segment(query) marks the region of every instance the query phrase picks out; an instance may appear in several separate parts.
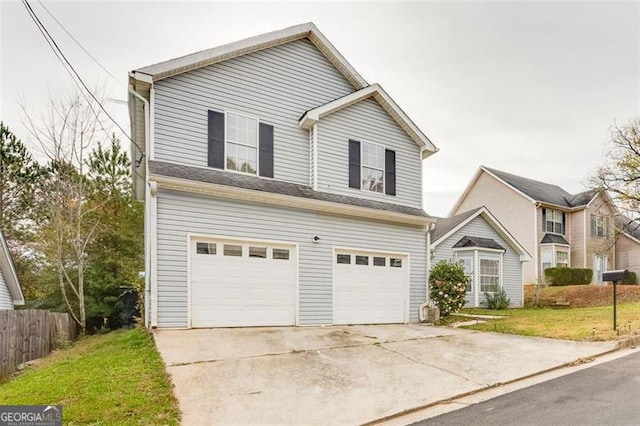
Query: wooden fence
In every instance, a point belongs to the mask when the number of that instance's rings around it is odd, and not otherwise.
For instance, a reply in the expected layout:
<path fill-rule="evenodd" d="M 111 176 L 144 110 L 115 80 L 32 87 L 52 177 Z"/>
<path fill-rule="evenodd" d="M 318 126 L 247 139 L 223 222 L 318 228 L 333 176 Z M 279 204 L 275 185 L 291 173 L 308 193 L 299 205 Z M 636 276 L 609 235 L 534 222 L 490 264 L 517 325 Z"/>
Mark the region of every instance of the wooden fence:
<path fill-rule="evenodd" d="M 78 327 L 75 321 L 66 313 L 55 313 L 44 310 L 0 310 L 0 382 L 15 371 L 19 364 L 45 356 L 57 345 L 65 341 L 74 340 L 78 334 Z"/>

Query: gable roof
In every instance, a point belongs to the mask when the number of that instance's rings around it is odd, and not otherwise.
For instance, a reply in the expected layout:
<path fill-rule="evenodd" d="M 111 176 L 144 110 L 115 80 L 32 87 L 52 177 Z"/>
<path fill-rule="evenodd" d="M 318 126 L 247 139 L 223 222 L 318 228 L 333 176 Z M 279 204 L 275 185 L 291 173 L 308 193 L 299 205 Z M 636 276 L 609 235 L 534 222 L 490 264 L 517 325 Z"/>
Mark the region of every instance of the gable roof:
<path fill-rule="evenodd" d="M 507 250 L 493 239 L 479 237 L 465 236 L 452 246 L 455 248 L 482 248 L 498 250 L 506 251 Z"/>
<path fill-rule="evenodd" d="M 451 213 L 455 212 L 471 190 L 482 173 L 486 173 L 507 186 L 525 198 L 532 202 L 537 202 L 569 210 L 576 210 L 586 207 L 601 191 L 596 189 L 584 191 L 577 194 L 571 194 L 559 186 L 535 180 L 502 171 L 484 166 L 480 166 L 468 184 L 460 197 L 456 201 L 451 209 Z"/>
<path fill-rule="evenodd" d="M 530 261 L 531 257 L 527 251 L 523 247 L 494 216 L 487 208 L 483 206 L 457 215 L 446 218 L 438 219 L 433 230 L 431 232 L 431 244 L 432 248 L 436 247 L 454 233 L 462 228 L 478 216 L 482 217 L 520 256 L 520 261 Z"/>
<path fill-rule="evenodd" d="M 578 194 L 571 194 L 559 186 L 531 179 L 483 166 L 480 167 L 535 201 L 568 208 L 586 206 L 598 192 L 597 190 L 590 190 L 582 192 Z"/>
<path fill-rule="evenodd" d="M 214 169 L 182 165 L 158 161 L 149 161 L 149 173 L 155 181 L 162 182 L 164 178 L 171 178 L 175 182 L 185 181 L 192 191 L 200 192 L 195 184 L 200 182 L 210 188 L 216 188 L 227 187 L 227 197 L 233 192 L 234 197 L 238 198 L 237 193 L 242 192 L 242 199 L 253 200 L 260 198 L 259 202 L 269 203 L 301 208 L 311 208 L 320 211 L 333 211 L 338 209 L 344 214 L 350 214 L 362 217 L 377 218 L 384 215 L 387 220 L 425 225 L 436 221 L 422 209 L 389 203 L 348 196 L 334 194 L 313 190 L 310 186 L 234 173 L 230 173 Z"/>
<path fill-rule="evenodd" d="M 24 297 L 16 273 L 4 235 L 0 229 L 0 272 L 3 276 L 13 301 L 13 305 L 25 305 Z"/>
<path fill-rule="evenodd" d="M 366 87 L 367 83 L 318 29 L 313 23 L 309 22 L 245 39 L 158 63 L 133 70 L 129 76 L 149 83 L 219 62 L 304 38 L 308 38 L 320 51 L 346 78 L 357 90 Z"/>
<path fill-rule="evenodd" d="M 303 115 L 299 121 L 300 127 L 307 129 L 311 128 L 323 117 L 359 102 L 370 97 L 374 98 L 407 134 L 420 146 L 423 159 L 438 151 L 435 146 L 382 88 L 379 84 L 375 83 L 367 87 L 325 104 L 307 111 Z"/>
<path fill-rule="evenodd" d="M 617 219 L 617 226 L 619 230 L 628 236 L 640 242 L 640 221 L 632 219 L 624 215 L 620 215 Z"/>

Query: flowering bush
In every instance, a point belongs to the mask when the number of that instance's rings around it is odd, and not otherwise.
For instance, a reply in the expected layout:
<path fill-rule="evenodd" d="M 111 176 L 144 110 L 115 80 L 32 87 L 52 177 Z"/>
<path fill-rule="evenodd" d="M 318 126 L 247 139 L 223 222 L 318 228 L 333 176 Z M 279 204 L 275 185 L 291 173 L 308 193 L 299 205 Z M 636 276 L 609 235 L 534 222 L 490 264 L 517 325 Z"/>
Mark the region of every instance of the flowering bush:
<path fill-rule="evenodd" d="M 452 262 L 440 261 L 431 268 L 429 279 L 429 295 L 430 301 L 438 307 L 440 311 L 440 315 L 444 317 L 452 313 L 456 313 L 464 306 L 465 302 L 467 278 L 461 265 Z"/>

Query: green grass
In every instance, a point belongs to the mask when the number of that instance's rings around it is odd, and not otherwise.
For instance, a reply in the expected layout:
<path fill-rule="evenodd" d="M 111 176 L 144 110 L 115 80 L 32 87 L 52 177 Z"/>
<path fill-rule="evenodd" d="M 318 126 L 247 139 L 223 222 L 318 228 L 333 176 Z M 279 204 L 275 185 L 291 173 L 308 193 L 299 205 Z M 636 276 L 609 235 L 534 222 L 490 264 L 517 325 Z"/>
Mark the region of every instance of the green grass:
<path fill-rule="evenodd" d="M 506 317 L 464 327 L 462 328 L 485 331 L 493 331 L 530 336 L 546 337 L 571 340 L 610 340 L 640 332 L 640 303 L 631 303 L 619 304 L 617 311 L 617 323 L 621 334 L 613 330 L 613 306 L 601 307 L 561 309 L 545 308 L 532 308 L 512 309 L 500 311 L 483 309 L 464 309 L 461 313 L 470 314 L 503 315 Z"/>
<path fill-rule="evenodd" d="M 179 411 L 161 360 L 151 336 L 141 329 L 133 329 L 86 337 L 68 349 L 57 351 L 42 359 L 11 381 L 0 385 L 0 405 L 46 404 L 50 405 L 63 404 L 63 424 L 155 424 L 179 424 Z"/>

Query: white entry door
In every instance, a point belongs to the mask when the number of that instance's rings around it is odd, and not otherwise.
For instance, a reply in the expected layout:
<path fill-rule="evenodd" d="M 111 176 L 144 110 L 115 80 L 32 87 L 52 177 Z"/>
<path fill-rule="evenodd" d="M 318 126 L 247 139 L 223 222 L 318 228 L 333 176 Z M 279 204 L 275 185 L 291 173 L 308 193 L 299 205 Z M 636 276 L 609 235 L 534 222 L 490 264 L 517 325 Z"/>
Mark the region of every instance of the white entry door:
<path fill-rule="evenodd" d="M 408 321 L 409 263 L 407 255 L 363 252 L 352 250 L 334 250 L 333 304 L 334 324 L 364 324 L 403 323 Z"/>
<path fill-rule="evenodd" d="M 607 269 L 607 256 L 599 255 L 594 255 L 594 269 L 593 267 L 594 274 L 594 280 L 595 284 L 603 284 L 603 274 Z"/>
<path fill-rule="evenodd" d="M 276 243 L 197 238 L 192 238 L 190 244 L 190 311 L 192 327 L 263 326 L 295 325 L 295 317 L 297 266 L 297 257 L 295 246 Z"/>

